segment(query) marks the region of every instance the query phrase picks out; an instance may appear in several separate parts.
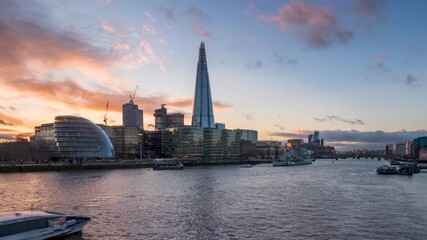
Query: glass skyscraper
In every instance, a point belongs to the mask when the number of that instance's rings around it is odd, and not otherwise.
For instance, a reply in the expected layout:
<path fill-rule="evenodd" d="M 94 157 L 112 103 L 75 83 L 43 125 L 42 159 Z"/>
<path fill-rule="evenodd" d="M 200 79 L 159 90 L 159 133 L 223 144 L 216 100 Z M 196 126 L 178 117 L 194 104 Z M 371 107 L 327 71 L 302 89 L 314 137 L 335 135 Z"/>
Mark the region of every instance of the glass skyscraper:
<path fill-rule="evenodd" d="M 206 128 L 215 128 L 214 115 L 213 113 L 212 102 L 208 71 L 207 64 L 205 48 L 204 42 L 202 42 L 199 49 L 199 57 L 197 71 L 195 92 L 193 112 L 192 121 L 192 126 Z"/>

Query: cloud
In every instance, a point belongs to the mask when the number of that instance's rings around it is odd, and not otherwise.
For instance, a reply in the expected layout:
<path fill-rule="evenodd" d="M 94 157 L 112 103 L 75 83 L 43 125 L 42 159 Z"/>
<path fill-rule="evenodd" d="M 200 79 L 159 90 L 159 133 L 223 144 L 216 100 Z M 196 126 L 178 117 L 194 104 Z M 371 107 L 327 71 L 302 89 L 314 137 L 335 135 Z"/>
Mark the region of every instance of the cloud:
<path fill-rule="evenodd" d="M 404 130 L 400 130 L 392 132 L 386 132 L 378 130 L 376 131 L 365 131 L 365 132 L 354 130 L 328 130 L 320 131 L 321 138 L 325 139 L 326 142 L 336 144 L 336 145 L 340 144 L 347 147 L 347 149 L 351 149 L 358 146 L 362 146 L 366 148 L 378 149 L 378 147 L 385 148 L 386 144 L 393 144 L 412 140 L 418 137 L 427 136 L 427 130 L 408 131 Z M 270 134 L 273 136 L 288 138 L 294 138 L 298 137 L 298 134 L 291 132 L 276 132 Z M 308 137 L 305 134 L 304 138 Z"/>
<path fill-rule="evenodd" d="M 12 126 L 13 124 L 5 122 L 4 120 L 0 119 L 0 125 Z"/>
<path fill-rule="evenodd" d="M 384 62 L 379 62 L 373 65 L 368 67 L 368 69 L 377 73 L 377 75 L 382 76 L 384 74 L 392 72 L 390 68 L 386 66 Z"/>
<path fill-rule="evenodd" d="M 0 69 L 0 82 L 7 82 L 12 79 L 17 78 L 22 79 L 35 76 L 50 75 L 54 72 L 69 72 L 85 76 L 86 79 L 94 80 L 98 83 L 107 83 L 112 86 L 116 86 L 120 84 L 120 80 L 113 76 L 110 70 L 117 61 L 116 56 L 109 51 L 92 45 L 85 40 L 79 33 L 59 28 L 53 24 L 50 16 L 44 12 L 45 6 L 35 4 L 35 2 L 26 2 L 26 4 L 21 4 L 17 1 L 0 1 L 0 7 L 3 11 L 0 15 L 0 46 L 1 51 L 0 60 L 2 66 Z"/>
<path fill-rule="evenodd" d="M 110 5 L 112 2 L 112 0 L 97 0 L 97 2 L 101 5 Z"/>
<path fill-rule="evenodd" d="M 296 67 L 298 63 L 298 60 L 293 58 L 287 59 L 285 57 L 278 55 L 280 54 L 275 53 L 274 56 L 274 62 L 278 63 L 279 64 L 288 65 L 294 67 Z"/>
<path fill-rule="evenodd" d="M 162 71 L 166 71 L 162 60 L 156 55 L 153 49 L 150 44 L 146 41 L 143 40 L 139 42 L 139 47 L 137 50 L 137 55 L 139 56 L 138 63 L 141 65 L 143 65 L 147 63 L 153 63 L 157 64 Z"/>
<path fill-rule="evenodd" d="M 0 134 L 0 140 L 5 141 L 12 141 L 16 140 L 15 136 L 12 134 Z"/>
<path fill-rule="evenodd" d="M 215 110 L 216 111 L 221 111 L 230 110 L 234 107 L 232 105 L 219 101 L 213 101 L 213 107 Z"/>
<path fill-rule="evenodd" d="M 151 13 L 147 12 L 144 12 L 144 16 L 151 22 L 155 22 L 155 18 L 154 17 Z"/>
<path fill-rule="evenodd" d="M 258 12 L 258 10 L 254 3 L 248 3 L 245 5 L 244 12 L 244 13 L 249 15 L 254 14 Z"/>
<path fill-rule="evenodd" d="M 23 124 L 23 121 L 17 118 L 8 116 L 4 114 L 0 113 L 0 125 L 12 126 L 21 125 Z"/>
<path fill-rule="evenodd" d="M 333 115 L 328 115 L 330 116 L 326 116 L 326 118 L 317 118 L 315 117 L 314 119 L 319 122 L 324 122 L 329 121 L 333 123 L 334 122 L 338 122 L 345 123 L 351 125 L 365 125 L 365 124 L 362 120 L 358 119 L 345 119 L 341 117 Z"/>
<path fill-rule="evenodd" d="M 195 20 L 207 22 L 210 20 L 210 17 L 204 12 L 200 9 L 194 6 L 191 6 L 191 7 L 187 9 L 186 14 L 187 14 L 195 18 L 197 19 Z"/>
<path fill-rule="evenodd" d="M 200 36 L 209 38 L 211 37 L 211 33 L 209 31 L 194 23 L 193 22 L 192 27 L 193 32 L 194 32 L 200 35 Z"/>
<path fill-rule="evenodd" d="M 253 62 L 249 62 L 246 66 L 248 69 L 252 69 L 261 68 L 263 64 L 261 60 L 257 60 Z"/>
<path fill-rule="evenodd" d="M 144 24 L 142 28 L 144 33 L 149 36 L 154 36 L 156 33 L 154 29 L 148 24 Z"/>
<path fill-rule="evenodd" d="M 315 48 L 324 48 L 335 44 L 346 45 L 354 38 L 355 33 L 343 27 L 334 14 L 326 8 L 321 8 L 314 5 L 307 4 L 302 0 L 293 0 L 289 3 L 285 3 L 278 11 L 278 15 L 270 16 L 266 15 L 258 17 L 259 20 L 270 22 L 274 22 L 280 30 L 291 33 L 296 37 L 303 39 L 308 46 Z"/>
<path fill-rule="evenodd" d="M 418 82 L 418 79 L 413 76 L 414 75 L 408 74 L 406 77 L 406 85 L 410 85 L 409 86 L 413 85 Z"/>
<path fill-rule="evenodd" d="M 382 21 L 385 17 L 385 10 L 386 0 L 353 0 L 353 9 L 356 14 L 361 17 L 362 20 L 373 22 Z"/>
<path fill-rule="evenodd" d="M 171 21 L 176 21 L 175 13 L 175 9 L 173 7 L 169 6 L 168 7 L 164 7 L 163 9 L 166 17 Z"/>
<path fill-rule="evenodd" d="M 111 25 L 113 24 L 107 21 L 102 21 L 101 23 L 101 27 L 104 31 L 108 32 L 112 33 L 110 32 L 114 32 L 116 31 L 113 25 Z"/>
<path fill-rule="evenodd" d="M 386 62 L 386 61 L 390 60 L 390 56 L 386 54 L 377 54 L 376 57 L 376 61 L 380 63 Z"/>

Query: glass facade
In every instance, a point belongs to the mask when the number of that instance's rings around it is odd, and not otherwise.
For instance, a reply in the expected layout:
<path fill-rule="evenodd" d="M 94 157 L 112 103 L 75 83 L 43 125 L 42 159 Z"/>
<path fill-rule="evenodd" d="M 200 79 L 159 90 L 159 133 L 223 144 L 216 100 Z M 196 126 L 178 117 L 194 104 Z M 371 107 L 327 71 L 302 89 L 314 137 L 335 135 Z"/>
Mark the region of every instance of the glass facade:
<path fill-rule="evenodd" d="M 123 126 L 128 127 L 137 127 L 143 129 L 143 110 L 138 109 L 138 105 L 130 103 L 127 103 L 122 105 L 122 110 Z"/>
<path fill-rule="evenodd" d="M 204 42 L 202 42 L 199 49 L 199 57 L 197 71 L 195 93 L 193 111 L 192 122 L 192 126 L 200 127 L 205 128 L 215 128 L 214 116 L 213 112 L 212 103 L 211 92 L 209 78 L 206 56 L 205 47 Z"/>
<path fill-rule="evenodd" d="M 232 160 L 239 159 L 240 157 L 240 141 L 241 137 L 239 131 L 231 130 L 225 130 L 223 131 L 224 145 L 224 159 L 228 160 Z"/>
<path fill-rule="evenodd" d="M 143 138 L 143 148 L 144 146 L 143 154 L 144 158 L 171 158 L 173 149 L 172 140 L 172 131 L 166 130 L 161 130 L 159 131 L 144 131 Z"/>
<path fill-rule="evenodd" d="M 412 143 L 413 155 L 416 157 L 414 158 L 419 158 L 421 149 L 422 150 L 427 150 L 427 137 L 421 137 L 414 139 Z"/>
<path fill-rule="evenodd" d="M 139 129 L 136 127 L 113 126 L 113 142 L 114 148 L 116 152 L 116 157 L 120 159 L 136 159 L 139 155 L 139 150 L 141 138 Z"/>
<path fill-rule="evenodd" d="M 190 159 L 202 159 L 204 154 L 203 149 L 203 128 L 199 127 L 193 127 L 186 126 L 174 129 L 173 134 L 173 144 L 174 148 L 173 157 L 177 158 Z"/>
<path fill-rule="evenodd" d="M 56 116 L 53 131 L 57 149 L 61 158 L 70 160 L 77 159 L 111 158 L 115 157 L 114 149 L 110 140 L 106 133 L 98 126 L 89 120 L 80 117 L 72 116 Z"/>
<path fill-rule="evenodd" d="M 203 145 L 204 151 L 204 159 L 209 160 L 215 160 L 224 159 L 224 142 L 223 134 L 224 130 L 220 129 L 204 129 L 204 141 Z"/>

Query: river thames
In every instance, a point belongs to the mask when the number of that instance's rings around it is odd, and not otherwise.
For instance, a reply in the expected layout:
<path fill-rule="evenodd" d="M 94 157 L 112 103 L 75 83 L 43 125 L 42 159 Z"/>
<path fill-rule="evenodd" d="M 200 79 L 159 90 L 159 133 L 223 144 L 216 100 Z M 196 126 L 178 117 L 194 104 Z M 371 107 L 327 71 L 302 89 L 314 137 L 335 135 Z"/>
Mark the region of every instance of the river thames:
<path fill-rule="evenodd" d="M 318 160 L 311 165 L 273 168 L 270 164 L 258 165 L 252 168 L 241 168 L 237 166 L 188 167 L 182 171 L 153 171 L 149 169 L 76 171 L 60 172 L 0 174 L 0 212 L 5 212 L 34 209 L 39 210 L 48 210 L 89 216 L 93 219 L 84 229 L 81 235 L 73 238 L 82 239 L 427 239 L 427 193 L 426 189 L 427 173 L 422 173 L 411 176 L 388 176 L 376 174 L 375 168 L 387 162 L 368 159 L 347 159 L 338 161 L 328 160 Z"/>

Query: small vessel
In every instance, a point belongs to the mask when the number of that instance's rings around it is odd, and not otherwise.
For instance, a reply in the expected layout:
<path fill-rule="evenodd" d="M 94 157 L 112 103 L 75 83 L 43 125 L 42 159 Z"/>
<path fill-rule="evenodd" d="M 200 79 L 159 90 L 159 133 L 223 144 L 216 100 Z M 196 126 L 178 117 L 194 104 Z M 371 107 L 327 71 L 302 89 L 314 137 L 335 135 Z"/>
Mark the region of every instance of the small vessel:
<path fill-rule="evenodd" d="M 400 162 L 396 160 L 392 160 L 390 163 L 390 165 L 401 165 L 401 162 Z"/>
<path fill-rule="evenodd" d="M 282 158 L 273 161 L 273 167 L 288 166 L 292 166 L 303 165 L 312 164 L 312 160 L 311 153 L 310 151 L 303 149 L 299 150 L 295 149 L 290 149 L 292 150 L 287 151 Z"/>
<path fill-rule="evenodd" d="M 90 221 L 90 217 L 81 216 L 67 215 L 60 213 L 44 211 L 23 211 L 23 212 L 0 214 L 0 239 L 5 240 L 43 239 L 47 239 L 51 238 L 64 237 L 68 235 L 82 231 L 82 228 Z"/>
<path fill-rule="evenodd" d="M 250 164 L 246 164 L 244 165 L 240 165 L 240 168 L 251 168 L 254 166 Z"/>
<path fill-rule="evenodd" d="M 380 174 L 387 174 L 385 175 L 392 174 L 396 174 L 397 172 L 397 168 L 393 166 L 384 165 L 377 168 L 377 173 Z"/>
<path fill-rule="evenodd" d="M 179 161 L 177 162 L 166 162 L 160 163 L 156 162 L 155 167 L 154 165 L 153 170 L 182 170 L 184 169 L 184 165 L 180 162 Z"/>

